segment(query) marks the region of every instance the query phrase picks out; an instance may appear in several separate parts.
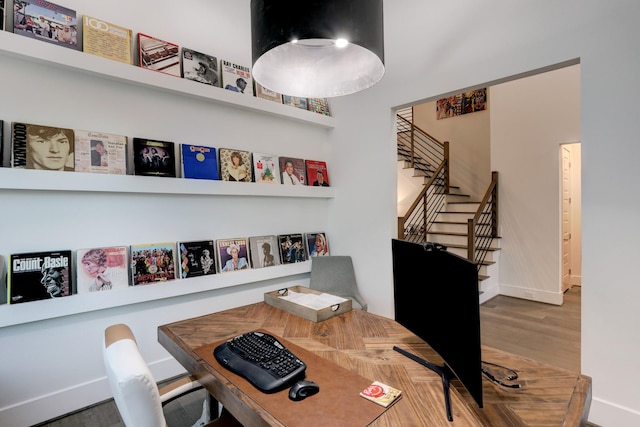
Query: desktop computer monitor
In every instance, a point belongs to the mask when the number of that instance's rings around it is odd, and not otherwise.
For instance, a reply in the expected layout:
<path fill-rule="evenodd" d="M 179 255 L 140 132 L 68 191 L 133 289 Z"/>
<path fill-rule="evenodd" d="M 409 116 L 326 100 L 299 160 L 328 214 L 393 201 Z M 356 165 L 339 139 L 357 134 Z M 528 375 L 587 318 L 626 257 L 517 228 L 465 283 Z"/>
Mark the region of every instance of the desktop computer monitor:
<path fill-rule="evenodd" d="M 439 250 L 430 244 L 424 244 L 392 239 L 395 320 L 423 340 L 442 358 L 445 366 L 439 369 L 444 382 L 445 376 L 455 376 L 466 389 L 478 405 L 482 408 L 482 372 L 478 275 L 476 265 L 468 260 L 445 250 Z M 448 406 L 448 383 L 445 387 L 445 398 Z"/>

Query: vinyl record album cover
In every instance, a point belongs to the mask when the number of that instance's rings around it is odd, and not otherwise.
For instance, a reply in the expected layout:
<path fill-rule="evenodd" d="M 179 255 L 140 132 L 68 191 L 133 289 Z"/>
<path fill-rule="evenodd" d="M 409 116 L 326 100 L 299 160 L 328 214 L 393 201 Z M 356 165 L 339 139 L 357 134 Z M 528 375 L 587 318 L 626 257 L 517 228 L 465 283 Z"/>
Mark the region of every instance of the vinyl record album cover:
<path fill-rule="evenodd" d="M 314 160 L 305 160 L 305 165 L 307 180 L 307 184 L 311 186 L 323 186 L 328 187 L 330 186 L 326 162 L 322 161 Z"/>
<path fill-rule="evenodd" d="M 182 75 L 183 78 L 218 87 L 220 86 L 220 82 L 218 68 L 218 60 L 215 56 L 208 55 L 188 48 L 182 47 L 182 59 L 181 63 Z"/>
<path fill-rule="evenodd" d="M 127 175 L 127 136 L 91 131 L 75 130 L 75 172 L 82 172 Z"/>
<path fill-rule="evenodd" d="M 63 128 L 18 122 L 13 122 L 11 136 L 12 167 L 19 168 L 64 171 L 74 171 L 75 165 L 74 155 L 75 139 L 74 129 Z"/>
<path fill-rule="evenodd" d="M 269 154 L 253 153 L 253 168 L 254 180 L 256 183 L 275 184 L 280 184 L 280 179 L 279 160 L 278 156 Z"/>
<path fill-rule="evenodd" d="M 306 185 L 306 175 L 304 158 L 285 157 L 281 156 L 279 159 L 279 164 L 281 172 L 281 182 L 285 185 Z"/>
<path fill-rule="evenodd" d="M 315 233 L 305 233 L 305 235 L 309 257 L 324 256 L 330 255 L 329 248 L 328 240 L 325 233 L 321 232 Z"/>
<path fill-rule="evenodd" d="M 220 239 L 216 241 L 216 246 L 217 268 L 219 273 L 233 272 L 233 271 L 250 269 L 251 267 L 249 261 L 249 250 L 247 238 L 230 238 L 228 239 Z"/>
<path fill-rule="evenodd" d="M 125 28 L 84 14 L 82 27 L 83 31 L 83 52 L 128 64 L 133 64 L 133 33 L 131 29 Z"/>
<path fill-rule="evenodd" d="M 180 278 L 187 278 L 213 274 L 216 272 L 215 265 L 215 248 L 213 240 L 178 242 L 177 246 L 179 255 L 179 274 Z"/>
<path fill-rule="evenodd" d="M 174 142 L 152 140 L 144 138 L 133 137 L 134 168 L 135 175 L 171 177 L 176 177 L 176 169 L 175 146 Z"/>
<path fill-rule="evenodd" d="M 302 262 L 307 260 L 306 244 L 303 239 L 303 235 L 300 233 L 295 233 L 293 234 L 288 234 L 278 235 L 278 240 L 282 264 Z"/>
<path fill-rule="evenodd" d="M 40 300 L 64 297 L 73 294 L 72 255 L 71 250 L 33 252 L 10 255 L 9 260 L 8 289 L 8 304 L 14 304 Z"/>
<path fill-rule="evenodd" d="M 14 33 L 31 38 L 64 47 L 79 50 L 79 45 L 77 27 L 76 11 L 47 1 L 33 0 L 14 0 L 13 29 Z"/>
<path fill-rule="evenodd" d="M 224 181 L 249 182 L 252 182 L 251 152 L 247 151 L 235 149 L 224 148 L 220 148 L 219 152 L 220 172 L 220 179 Z"/>
<path fill-rule="evenodd" d="M 281 264 L 280 255 L 278 244 L 277 236 L 273 235 L 266 235 L 264 236 L 253 236 L 249 237 L 249 243 L 251 263 L 253 268 L 261 268 L 275 266 Z"/>
<path fill-rule="evenodd" d="M 201 146 L 186 144 L 181 144 L 181 158 L 183 178 L 218 180 L 218 169 L 216 149 L 212 147 Z"/>
<path fill-rule="evenodd" d="M 130 266 L 132 278 L 132 285 L 136 285 L 160 282 L 164 282 L 176 279 L 175 262 L 175 243 L 167 242 L 163 243 L 130 245 Z"/>
<path fill-rule="evenodd" d="M 221 60 L 221 65 L 222 87 L 225 89 L 244 94 L 244 95 L 253 96 L 253 81 L 249 67 L 233 63 L 225 60 Z"/>
<path fill-rule="evenodd" d="M 148 69 L 179 77 L 181 77 L 179 47 L 177 44 L 162 40 L 142 33 L 138 33 L 138 45 L 139 67 Z"/>
<path fill-rule="evenodd" d="M 126 288 L 129 286 L 128 259 L 128 246 L 114 246 L 112 247 L 105 247 L 78 249 L 76 252 L 76 261 L 77 279 L 76 288 L 78 294 Z"/>

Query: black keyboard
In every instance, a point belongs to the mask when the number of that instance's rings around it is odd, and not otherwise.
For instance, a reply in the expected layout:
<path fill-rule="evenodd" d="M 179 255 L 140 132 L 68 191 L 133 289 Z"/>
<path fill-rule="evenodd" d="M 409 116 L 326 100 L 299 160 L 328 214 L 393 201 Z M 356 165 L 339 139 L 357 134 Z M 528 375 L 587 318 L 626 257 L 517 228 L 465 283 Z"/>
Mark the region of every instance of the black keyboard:
<path fill-rule="evenodd" d="M 289 385 L 305 375 L 306 364 L 285 347 L 274 336 L 261 332 L 253 331 L 235 337 L 217 346 L 213 353 L 217 361 L 224 367 L 248 380 L 253 386 L 266 393 L 277 391 Z"/>

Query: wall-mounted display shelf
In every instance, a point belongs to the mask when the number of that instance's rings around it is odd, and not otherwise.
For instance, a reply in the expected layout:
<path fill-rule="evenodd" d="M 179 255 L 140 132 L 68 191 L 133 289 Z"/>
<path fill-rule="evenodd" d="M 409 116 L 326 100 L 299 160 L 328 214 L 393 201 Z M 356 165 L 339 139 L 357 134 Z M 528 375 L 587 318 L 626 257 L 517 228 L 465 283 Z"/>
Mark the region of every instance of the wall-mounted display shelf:
<path fill-rule="evenodd" d="M 0 168 L 0 190 L 31 190 L 130 193 L 190 195 L 258 196 L 275 197 L 320 198 L 334 198 L 334 191 L 333 187 L 292 186 L 194 179 L 121 175 L 115 175 L 92 173 L 68 172 L 4 168 Z M 159 181 L 163 185 L 157 185 Z"/>
<path fill-rule="evenodd" d="M 328 128 L 334 127 L 334 118 L 328 116 L 255 97 L 248 97 L 235 92 L 185 79 L 110 60 L 83 52 L 64 48 L 4 31 L 0 31 L 0 56 L 14 57 L 37 63 L 83 73 L 162 91 L 216 103 L 254 111 L 300 121 L 310 124 Z"/>
<path fill-rule="evenodd" d="M 78 314 L 99 310 L 141 303 L 203 292 L 261 281 L 309 273 L 311 268 L 311 260 L 299 263 L 287 264 L 271 267 L 216 274 L 186 279 L 177 279 L 160 283 L 132 286 L 127 288 L 86 294 L 77 294 L 61 298 L 28 302 L 20 304 L 0 305 L 0 328 L 15 325 Z"/>

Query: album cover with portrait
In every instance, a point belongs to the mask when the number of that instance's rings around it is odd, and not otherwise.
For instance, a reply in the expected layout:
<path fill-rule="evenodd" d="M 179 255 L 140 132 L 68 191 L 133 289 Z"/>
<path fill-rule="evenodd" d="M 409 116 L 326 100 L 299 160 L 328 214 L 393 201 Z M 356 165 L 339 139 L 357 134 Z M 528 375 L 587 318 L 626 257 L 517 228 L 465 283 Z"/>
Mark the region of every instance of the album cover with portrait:
<path fill-rule="evenodd" d="M 128 140 L 126 136 L 93 131 L 75 130 L 75 172 L 81 172 L 111 174 L 126 175 L 127 171 L 127 144 Z"/>
<path fill-rule="evenodd" d="M 280 184 L 279 157 L 274 155 L 258 153 L 252 153 L 253 163 L 253 173 L 255 183 L 276 184 Z"/>
<path fill-rule="evenodd" d="M 276 235 L 267 235 L 263 236 L 249 236 L 249 243 L 251 263 L 253 268 L 261 268 L 280 265 L 281 263 L 277 237 Z"/>
<path fill-rule="evenodd" d="M 305 160 L 305 165 L 307 180 L 307 185 L 312 186 L 323 186 L 328 187 L 330 186 L 326 162 L 317 160 Z"/>
<path fill-rule="evenodd" d="M 34 124 L 19 122 L 13 122 L 11 128 L 11 167 L 18 168 L 63 171 L 74 171 L 75 167 L 74 153 L 75 149 L 75 131 L 71 129 Z"/>
<path fill-rule="evenodd" d="M 304 160 L 305 159 L 285 156 L 279 156 L 279 165 L 281 173 L 281 182 L 285 185 L 307 185 L 306 178 L 305 164 Z"/>
<path fill-rule="evenodd" d="M 139 67 L 179 77 L 181 76 L 180 62 L 179 45 L 154 37 L 142 33 L 138 33 L 138 51 Z"/>
<path fill-rule="evenodd" d="M 13 304 L 64 297 L 72 295 L 73 291 L 72 256 L 72 250 L 62 250 L 58 251 L 50 251 L 13 254 L 8 257 L 8 274 L 7 283 L 8 293 L 7 304 Z"/>
<path fill-rule="evenodd" d="M 217 180 L 219 176 L 218 173 L 218 167 L 216 149 L 212 147 L 201 146 L 188 144 L 181 144 L 181 154 L 182 174 L 183 178 L 202 179 Z"/>
<path fill-rule="evenodd" d="M 175 143 L 167 141 L 150 140 L 150 139 L 134 137 L 133 142 L 134 173 L 136 175 L 170 177 L 176 177 L 176 166 Z"/>
<path fill-rule="evenodd" d="M 215 263 L 215 246 L 213 240 L 200 241 L 178 242 L 177 244 L 179 259 L 179 276 L 181 279 L 213 274 L 216 274 Z"/>
<path fill-rule="evenodd" d="M 76 252 L 76 268 L 77 272 L 76 289 L 76 293 L 80 294 L 117 289 L 127 288 L 129 284 L 128 261 L 128 246 L 112 246 L 110 247 L 103 247 L 79 249 Z"/>
<path fill-rule="evenodd" d="M 305 233 L 306 244 L 309 257 L 324 256 L 330 256 L 328 240 L 325 232 L 314 232 L 312 233 Z"/>
<path fill-rule="evenodd" d="M 229 238 L 216 240 L 216 253 L 217 269 L 218 273 L 223 273 L 250 269 L 248 238 Z"/>
<path fill-rule="evenodd" d="M 242 150 L 225 148 L 220 148 L 219 151 L 220 175 L 220 179 L 224 181 L 245 182 L 253 182 L 252 167 L 252 159 L 251 152 Z"/>
<path fill-rule="evenodd" d="M 220 82 L 218 68 L 218 59 L 214 56 L 208 55 L 188 48 L 182 47 L 182 59 L 181 63 L 182 77 L 189 80 L 193 80 L 202 83 L 218 87 L 220 86 Z"/>
<path fill-rule="evenodd" d="M 294 233 L 292 234 L 288 234 L 278 235 L 279 248 L 282 264 L 301 262 L 308 260 L 306 249 L 306 244 L 302 233 Z"/>
<path fill-rule="evenodd" d="M 253 89 L 254 86 L 250 68 L 249 67 L 233 63 L 225 60 L 221 60 L 221 67 L 222 86 L 224 89 L 240 93 L 245 95 L 254 96 Z"/>
<path fill-rule="evenodd" d="M 16 34 L 64 47 L 72 49 L 79 50 L 76 11 L 47 1 L 23 0 L 13 0 L 14 19 L 13 32 Z"/>
<path fill-rule="evenodd" d="M 175 243 L 171 242 L 164 243 L 142 244 L 130 245 L 130 271 L 132 278 L 131 285 L 136 285 L 163 282 L 176 279 L 175 260 Z"/>

